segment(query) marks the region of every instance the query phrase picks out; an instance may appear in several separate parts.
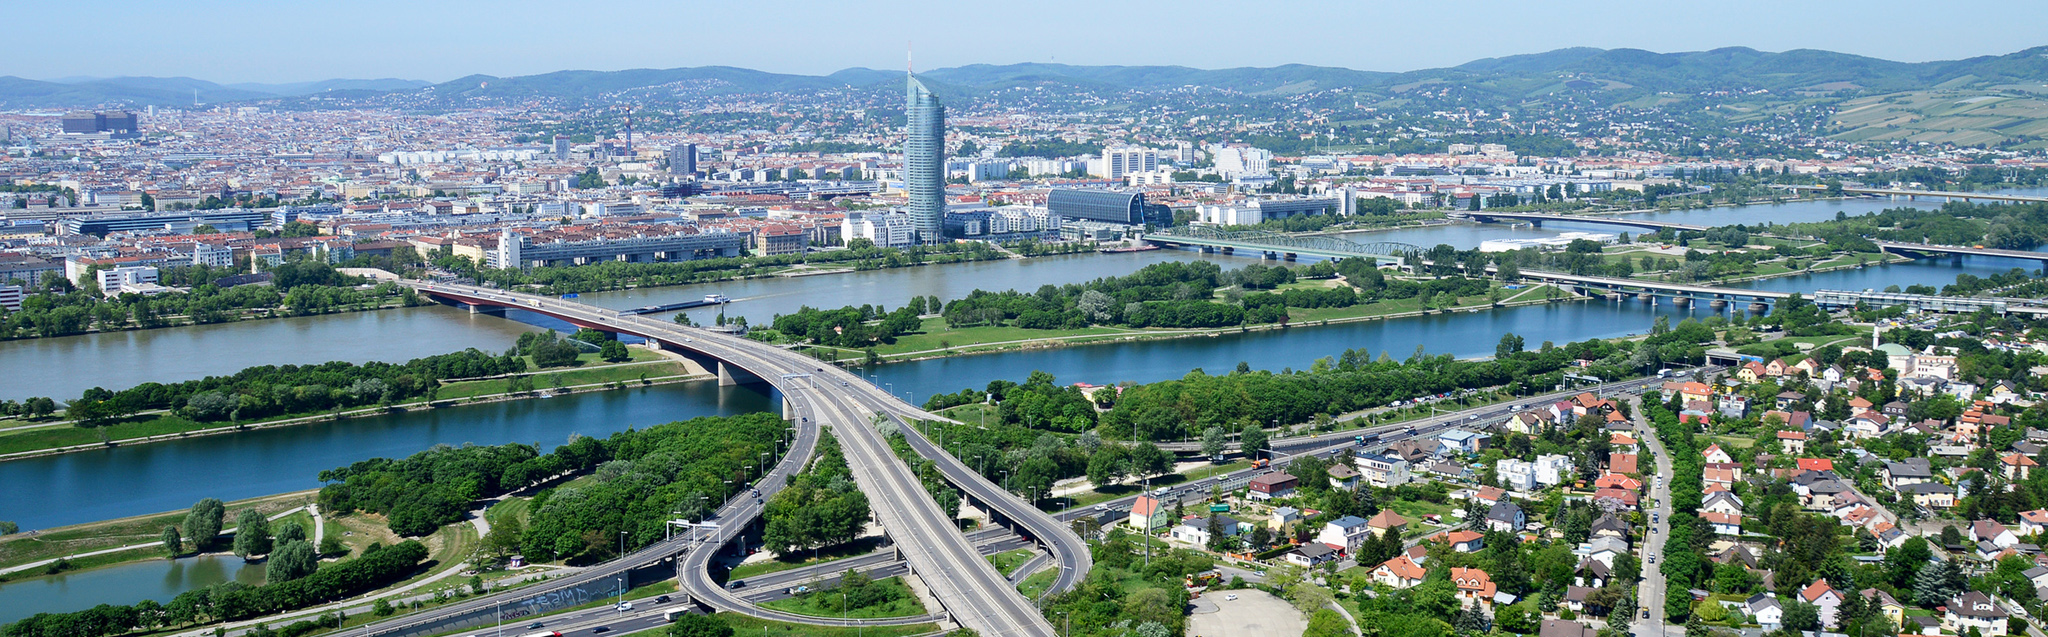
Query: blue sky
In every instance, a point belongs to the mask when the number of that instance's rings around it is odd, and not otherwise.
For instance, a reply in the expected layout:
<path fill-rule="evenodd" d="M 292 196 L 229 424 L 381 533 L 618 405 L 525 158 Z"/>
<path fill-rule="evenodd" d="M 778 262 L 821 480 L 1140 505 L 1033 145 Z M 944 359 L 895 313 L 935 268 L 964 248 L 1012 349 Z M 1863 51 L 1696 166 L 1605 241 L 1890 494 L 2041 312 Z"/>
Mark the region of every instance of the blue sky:
<path fill-rule="evenodd" d="M 222 82 L 274 82 L 389 77 L 443 81 L 470 74 L 517 75 L 568 69 L 604 70 L 724 65 L 819 75 L 847 67 L 901 68 L 906 44 L 913 44 L 920 69 L 978 63 L 1167 64 L 1212 68 L 1300 63 L 1392 72 L 1453 65 L 1474 59 L 1576 46 L 1640 48 L 1664 52 L 1743 46 L 1772 51 L 1811 47 L 1911 62 L 2003 54 L 2048 43 L 2048 4 L 2037 0 L 1909 2 L 1899 0 L 1573 1 L 1440 0 L 1433 2 L 1270 0 L 1264 2 L 1027 0 L 1006 2 L 811 0 L 612 0 L 600 3 L 454 0 L 245 1 L 227 0 L 11 0 L 4 12 L 13 28 L 0 42 L 0 74 L 36 78 L 131 75 L 186 76 Z"/>

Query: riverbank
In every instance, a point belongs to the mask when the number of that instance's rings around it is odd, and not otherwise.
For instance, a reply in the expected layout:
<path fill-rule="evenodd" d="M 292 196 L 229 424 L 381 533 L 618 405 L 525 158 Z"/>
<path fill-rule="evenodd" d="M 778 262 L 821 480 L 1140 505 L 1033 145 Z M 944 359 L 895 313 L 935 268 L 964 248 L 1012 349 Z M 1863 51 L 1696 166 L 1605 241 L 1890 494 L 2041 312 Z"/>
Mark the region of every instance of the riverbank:
<path fill-rule="evenodd" d="M 165 526 L 180 526 L 188 511 L 179 510 L 29 531 L 0 537 L 0 581 L 44 573 L 34 568 L 59 559 L 70 561 L 73 568 L 63 569 L 63 573 L 143 559 L 160 558 L 167 554 L 159 538 Z M 307 490 L 227 502 L 225 520 L 232 521 L 243 509 L 254 509 L 268 516 L 300 510 L 312 504 L 317 494 L 317 490 Z"/>
<path fill-rule="evenodd" d="M 16 427 L 0 438 L 0 462 L 125 446 L 336 421 L 424 409 L 432 410 L 466 405 L 545 398 L 582 391 L 652 386 L 712 379 L 715 375 L 680 357 L 634 348 L 634 356 L 643 360 L 617 364 L 524 373 L 515 377 L 500 377 L 453 382 L 442 386 L 439 395 L 432 399 L 314 414 L 288 416 L 264 421 L 229 424 L 199 423 L 169 414 L 156 414 L 146 418 L 95 428 L 76 427 L 59 422 Z M 539 386 L 513 387 L 514 378 L 548 382 Z"/>

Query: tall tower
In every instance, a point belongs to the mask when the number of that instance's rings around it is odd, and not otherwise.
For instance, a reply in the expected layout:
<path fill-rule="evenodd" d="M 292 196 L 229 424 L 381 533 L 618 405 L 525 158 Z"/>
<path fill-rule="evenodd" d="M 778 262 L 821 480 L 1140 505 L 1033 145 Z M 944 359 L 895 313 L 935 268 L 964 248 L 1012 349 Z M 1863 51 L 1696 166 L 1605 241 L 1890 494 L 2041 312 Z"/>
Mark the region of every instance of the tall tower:
<path fill-rule="evenodd" d="M 919 243 L 935 243 L 941 240 L 941 231 L 945 209 L 945 167 L 944 156 L 945 110 L 938 97 L 912 75 L 908 75 L 906 100 L 907 134 L 904 146 L 906 183 L 910 218 Z"/>

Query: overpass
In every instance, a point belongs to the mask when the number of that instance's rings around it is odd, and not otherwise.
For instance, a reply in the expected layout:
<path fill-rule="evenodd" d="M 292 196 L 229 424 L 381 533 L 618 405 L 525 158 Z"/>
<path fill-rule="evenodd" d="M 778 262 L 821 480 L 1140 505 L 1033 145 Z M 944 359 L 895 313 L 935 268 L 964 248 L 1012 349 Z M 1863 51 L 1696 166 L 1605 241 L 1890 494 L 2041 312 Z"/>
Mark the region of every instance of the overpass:
<path fill-rule="evenodd" d="M 1840 190 L 1845 193 L 1875 195 L 1894 197 L 1904 197 L 1910 201 L 1922 197 L 1947 201 L 1961 200 L 1968 201 L 1977 200 L 2016 203 L 2048 203 L 2048 197 L 1991 193 L 1933 191 L 1908 189 L 1843 186 Z M 1801 186 L 1788 186 L 1791 190 L 1824 191 L 1828 189 L 1824 186 Z"/>
<path fill-rule="evenodd" d="M 1632 279 L 1581 275 L 1537 270 L 1524 270 L 1519 273 L 1522 278 L 1568 285 L 1583 292 L 1596 290 L 1616 294 L 1633 294 L 1653 301 L 1659 297 L 1665 297 L 1682 306 L 1701 300 L 1709 301 L 1716 308 L 1724 307 L 1730 301 L 1750 301 L 1753 309 L 1763 309 L 1792 295 L 1788 293 Z"/>
<path fill-rule="evenodd" d="M 767 382 L 783 395 L 785 416 L 796 420 L 798 441 L 756 498 L 740 497 L 727 504 L 703 539 L 670 540 L 620 560 L 676 559 L 685 592 L 706 606 L 784 621 L 845 626 L 917 621 L 837 620 L 791 615 L 757 607 L 714 583 L 705 568 L 720 546 L 736 538 L 763 508 L 766 497 L 785 483 L 791 466 L 810 454 L 820 426 L 830 428 L 839 440 L 856 482 L 911 571 L 919 575 L 942 607 L 938 615 L 989 636 L 1052 637 L 1052 625 L 985 560 L 923 488 L 921 481 L 895 456 L 880 427 L 890 424 L 916 452 L 933 461 L 936 469 L 969 499 L 1015 527 L 1025 537 L 1046 544 L 1061 570 L 1051 591 L 1071 589 L 1089 570 L 1091 557 L 1084 542 L 1063 524 L 996 486 L 923 438 L 905 418 L 938 418 L 889 395 L 853 374 L 796 353 L 740 337 L 553 298 L 469 286 L 410 282 L 406 283 L 429 297 L 479 308 L 513 308 L 546 315 L 580 327 L 643 338 L 651 345 L 714 362 L 724 383 Z M 600 577 L 615 576 L 629 565 L 590 569 Z M 347 632 L 351 636 L 414 635 L 426 632 Z"/>
<path fill-rule="evenodd" d="M 1965 247 L 1903 242 L 1875 241 L 1881 251 L 1916 258 L 1941 254 L 1959 256 L 1983 256 L 2040 261 L 2048 268 L 2048 253 L 1976 247 Z"/>
<path fill-rule="evenodd" d="M 1460 216 L 1476 221 L 1509 220 L 1526 221 L 1538 226 L 1547 221 L 1627 226 L 1652 230 L 1666 229 L 1700 231 L 1711 229 L 1706 226 L 1630 218 L 1583 215 L 1569 215 L 1541 213 L 1469 211 L 1461 213 L 1450 213 L 1454 217 Z"/>
<path fill-rule="evenodd" d="M 1171 245 L 1196 248 L 1206 253 L 1220 251 L 1226 254 L 1235 254 L 1240 250 L 1260 253 L 1264 258 L 1292 260 L 1304 256 L 1335 260 L 1347 258 L 1368 258 L 1384 265 L 1398 264 L 1406 255 L 1423 250 L 1418 246 L 1395 242 L 1360 243 L 1323 235 L 1298 235 L 1258 230 L 1225 230 L 1210 226 L 1185 226 L 1169 228 L 1145 235 L 1142 240 L 1157 245 Z"/>

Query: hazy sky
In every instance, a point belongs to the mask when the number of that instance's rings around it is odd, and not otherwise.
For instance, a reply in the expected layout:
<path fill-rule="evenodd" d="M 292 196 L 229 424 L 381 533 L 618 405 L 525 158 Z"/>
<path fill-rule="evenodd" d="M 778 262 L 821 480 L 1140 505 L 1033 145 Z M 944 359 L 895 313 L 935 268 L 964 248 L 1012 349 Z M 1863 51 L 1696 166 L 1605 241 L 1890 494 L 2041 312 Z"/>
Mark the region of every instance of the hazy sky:
<path fill-rule="evenodd" d="M 906 44 L 913 44 L 920 69 L 980 63 L 1169 64 L 1209 68 L 1297 63 L 1392 71 L 1455 65 L 1474 59 L 1576 46 L 1640 48 L 1664 52 L 1743 46 L 1772 51 L 1812 47 L 1910 62 L 2003 54 L 2048 43 L 2048 3 L 2037 0 L 1909 2 L 1899 0 L 1619 1 L 1441 0 L 1435 2 L 1150 0 L 898 1 L 826 0 L 613 0 L 596 3 L 518 0 L 176 0 L 8 0 L 5 21 L 15 26 L 0 42 L 0 74 L 42 79 L 72 76 L 187 76 L 222 82 L 271 82 L 390 77 L 443 81 L 474 73 L 505 76 L 569 69 L 605 70 L 724 65 L 819 75 L 848 67 L 901 68 Z"/>

